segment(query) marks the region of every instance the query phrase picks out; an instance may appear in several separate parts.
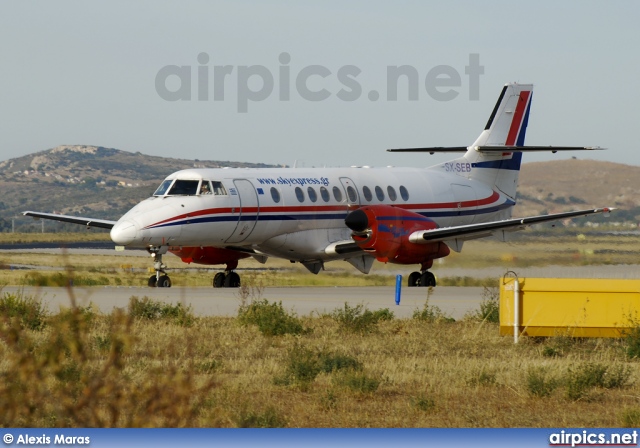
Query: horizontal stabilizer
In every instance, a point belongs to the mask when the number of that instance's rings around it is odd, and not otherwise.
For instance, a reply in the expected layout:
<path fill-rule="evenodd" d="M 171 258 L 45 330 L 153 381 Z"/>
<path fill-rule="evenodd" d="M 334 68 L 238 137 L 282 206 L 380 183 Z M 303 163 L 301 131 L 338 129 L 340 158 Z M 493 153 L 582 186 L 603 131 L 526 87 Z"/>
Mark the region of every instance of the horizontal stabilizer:
<path fill-rule="evenodd" d="M 485 152 L 550 152 L 555 153 L 559 151 L 597 150 L 603 150 L 607 148 L 595 146 L 574 147 L 568 146 L 473 146 L 471 147 L 435 147 L 387 149 L 388 152 L 429 152 L 430 154 L 441 153 L 462 152 L 466 152 L 471 149 L 482 153 Z"/>
<path fill-rule="evenodd" d="M 113 228 L 116 223 L 116 221 L 103 220 L 90 218 L 55 214 L 26 211 L 21 213 L 25 216 L 30 216 L 36 219 L 45 219 L 76 224 L 84 225 L 88 227 L 94 227 L 108 229 Z"/>
<path fill-rule="evenodd" d="M 423 244 L 440 241 L 445 241 L 455 239 L 466 240 L 480 238 L 489 236 L 500 230 L 514 231 L 523 229 L 528 226 L 540 223 L 600 213 L 608 214 L 614 208 L 600 208 L 596 209 L 591 209 L 521 218 L 459 226 L 432 229 L 415 231 L 409 237 L 409 241 L 413 243 Z"/>

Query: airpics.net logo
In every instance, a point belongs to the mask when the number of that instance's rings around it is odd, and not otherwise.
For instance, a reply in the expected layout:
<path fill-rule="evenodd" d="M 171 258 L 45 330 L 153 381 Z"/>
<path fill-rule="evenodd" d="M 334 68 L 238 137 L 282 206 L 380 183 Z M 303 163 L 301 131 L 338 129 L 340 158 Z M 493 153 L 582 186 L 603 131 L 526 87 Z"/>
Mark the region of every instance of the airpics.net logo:
<path fill-rule="evenodd" d="M 157 94 L 165 101 L 192 101 L 193 97 L 199 101 L 224 101 L 233 96 L 239 113 L 248 113 L 249 104 L 266 100 L 274 95 L 281 101 L 290 101 L 295 95 L 304 100 L 314 102 L 324 101 L 334 96 L 340 100 L 350 102 L 360 100 L 366 92 L 359 79 L 363 71 L 355 65 L 344 65 L 336 69 L 318 65 L 308 65 L 299 69 L 292 67 L 292 56 L 285 51 L 278 56 L 278 67 L 274 70 L 262 65 L 214 65 L 208 53 L 203 52 L 197 55 L 197 65 L 165 65 L 156 73 L 155 86 Z M 469 101 L 479 101 L 480 75 L 484 74 L 484 66 L 480 65 L 479 54 L 471 53 L 464 68 L 464 75 L 451 65 L 436 65 L 422 75 L 412 65 L 386 66 L 384 89 L 375 88 L 367 90 L 366 98 L 373 102 L 381 100 L 396 101 L 400 98 L 415 101 L 419 100 L 423 89 L 427 96 L 436 101 L 450 101 L 458 97 L 461 88 L 466 84 Z"/>

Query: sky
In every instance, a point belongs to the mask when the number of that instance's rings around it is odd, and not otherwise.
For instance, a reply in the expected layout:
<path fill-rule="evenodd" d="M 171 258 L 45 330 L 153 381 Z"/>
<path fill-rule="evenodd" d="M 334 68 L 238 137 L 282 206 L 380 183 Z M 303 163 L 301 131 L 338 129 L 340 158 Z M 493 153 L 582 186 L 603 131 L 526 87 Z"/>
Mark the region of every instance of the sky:
<path fill-rule="evenodd" d="M 605 146 L 607 151 L 526 155 L 525 162 L 579 157 L 640 166 L 640 152 L 633 143 L 638 119 L 640 60 L 639 2 L 550 1 L 528 2 L 496 1 L 316 1 L 113 1 L 105 2 L 83 1 L 3 1 L 0 6 L 0 161 L 63 145 L 96 145 L 156 156 L 206 160 L 225 160 L 306 166 L 430 166 L 456 155 L 388 154 L 386 148 L 470 145 L 481 132 L 506 81 L 535 84 L 526 145 Z M 401 69 L 404 76 L 389 75 Z"/>

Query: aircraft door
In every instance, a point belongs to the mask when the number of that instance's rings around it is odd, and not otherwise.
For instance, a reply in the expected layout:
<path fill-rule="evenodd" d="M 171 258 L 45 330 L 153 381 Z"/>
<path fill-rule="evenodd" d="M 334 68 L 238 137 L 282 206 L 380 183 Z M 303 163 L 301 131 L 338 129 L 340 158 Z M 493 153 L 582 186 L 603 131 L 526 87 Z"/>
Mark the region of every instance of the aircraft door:
<path fill-rule="evenodd" d="M 236 188 L 240 203 L 239 210 L 239 219 L 236 227 L 230 238 L 225 241 L 228 243 L 239 243 L 247 239 L 254 229 L 258 220 L 259 212 L 259 202 L 257 193 L 254 186 L 249 180 L 243 179 L 234 179 L 233 182 Z"/>
<path fill-rule="evenodd" d="M 451 226 L 459 225 L 472 224 L 475 218 L 475 211 L 477 207 L 475 190 L 469 186 L 457 184 L 451 184 L 454 200 L 457 205 L 457 212 L 452 217 Z"/>
<path fill-rule="evenodd" d="M 341 177 L 340 181 L 345 191 L 346 195 L 346 202 L 349 209 L 353 209 L 357 208 L 360 204 L 360 198 L 357 187 L 353 181 L 349 178 L 345 177 Z"/>

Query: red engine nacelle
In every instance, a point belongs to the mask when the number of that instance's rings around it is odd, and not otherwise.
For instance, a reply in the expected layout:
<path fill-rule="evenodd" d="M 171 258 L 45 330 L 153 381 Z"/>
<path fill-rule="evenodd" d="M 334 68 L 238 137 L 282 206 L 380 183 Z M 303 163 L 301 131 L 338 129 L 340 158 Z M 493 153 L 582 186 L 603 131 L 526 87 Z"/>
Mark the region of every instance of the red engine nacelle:
<path fill-rule="evenodd" d="M 438 226 L 431 220 L 419 214 L 388 205 L 363 206 L 349 214 L 345 220 L 346 225 L 353 231 L 352 236 L 357 245 L 365 251 L 374 255 L 378 261 L 402 264 L 421 264 L 423 270 L 428 269 L 432 266 L 434 259 L 445 257 L 451 253 L 447 245 L 441 242 L 418 244 L 409 242 L 408 238 L 414 231 L 434 229 Z"/>
<path fill-rule="evenodd" d="M 211 247 L 170 247 L 168 251 L 181 258 L 184 263 L 194 263 L 208 265 L 226 264 L 228 271 L 237 267 L 239 259 L 247 258 L 251 255 L 231 250 Z"/>

